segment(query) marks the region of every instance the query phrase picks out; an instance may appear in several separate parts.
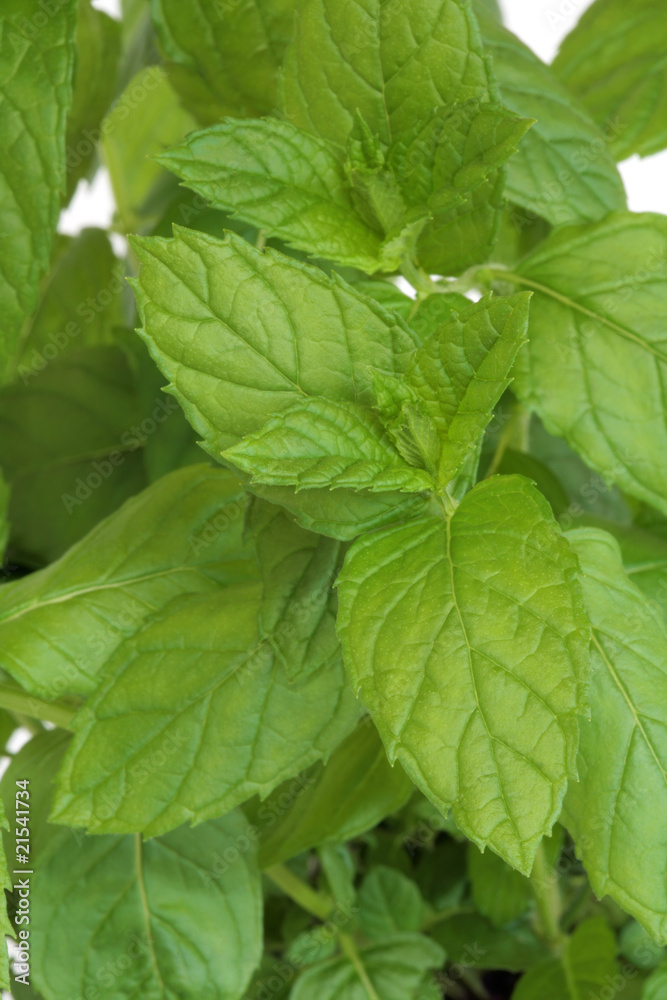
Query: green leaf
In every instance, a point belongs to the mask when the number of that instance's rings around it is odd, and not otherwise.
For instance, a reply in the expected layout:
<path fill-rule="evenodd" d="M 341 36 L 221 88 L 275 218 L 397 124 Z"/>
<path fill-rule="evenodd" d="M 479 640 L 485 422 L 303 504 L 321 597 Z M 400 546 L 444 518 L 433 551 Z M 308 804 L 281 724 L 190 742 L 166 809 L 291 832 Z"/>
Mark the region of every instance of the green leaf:
<path fill-rule="evenodd" d="M 134 380 L 124 353 L 116 347 L 100 346 L 67 351 L 24 384 L 17 382 L 0 390 L 0 464 L 12 488 L 10 511 L 13 549 L 27 565 L 39 565 L 57 558 L 146 483 L 141 456 L 142 422 Z"/>
<path fill-rule="evenodd" d="M 476 188 L 460 206 L 436 213 L 432 221 L 424 229 L 417 246 L 419 262 L 426 271 L 442 275 L 458 275 L 479 262 L 489 258 L 497 240 L 504 201 L 503 196 L 505 170 L 489 174 L 486 181 Z"/>
<path fill-rule="evenodd" d="M 431 930 L 432 935 L 446 950 L 449 960 L 468 968 L 481 969 L 496 969 L 514 972 L 522 972 L 549 957 L 548 947 L 536 935 L 528 923 L 514 923 L 511 934 L 505 929 L 499 930 L 479 914 L 454 912 L 451 918 L 435 924 Z"/>
<path fill-rule="evenodd" d="M 407 0 L 382 4 L 374 0 L 342 6 L 334 0 L 301 0 L 294 39 L 287 50 L 283 80 L 283 108 L 292 124 L 319 134 L 343 148 L 352 130 L 355 113 L 359 112 L 373 134 L 386 144 L 440 105 L 472 98 L 487 99 L 494 85 L 483 52 L 478 26 L 467 2 L 456 0 Z"/>
<path fill-rule="evenodd" d="M 0 246 L 0 308 L 3 318 L 0 340 L 0 383 L 6 380 L 8 367 L 13 357 L 23 323 L 36 306 L 41 276 L 48 270 L 53 235 L 58 222 L 61 194 L 64 188 L 66 118 L 71 103 L 76 15 L 76 0 L 64 0 L 50 17 L 45 16 L 38 0 L 5 0 L 0 13 L 0 61 L 4 69 L 0 80 L 0 131 L 3 153 L 0 174 L 0 208 L 3 219 L 3 231 Z"/>
<path fill-rule="evenodd" d="M 5 551 L 9 536 L 9 527 L 8 512 L 10 496 L 9 488 L 0 471 L 0 565 L 4 557 Z"/>
<path fill-rule="evenodd" d="M 667 753 L 665 699 L 667 691 L 667 625 L 624 573 L 618 546 L 607 533 L 583 528 L 567 535 L 582 562 L 584 594 L 593 629 L 593 664 L 590 689 L 591 721 L 581 725 L 580 780 L 567 793 L 565 818 L 597 896 L 610 895 L 664 945 L 667 941 L 667 887 L 664 876 L 665 828 L 667 813 Z"/>
<path fill-rule="evenodd" d="M 423 398 L 427 412 L 443 439 L 439 465 L 439 481 L 443 486 L 450 482 L 462 468 L 467 458 L 478 445 L 497 402 L 510 382 L 509 374 L 519 351 L 526 340 L 530 294 L 521 293 L 508 297 L 487 296 L 459 313 L 454 313 L 424 344 L 416 353 L 407 372 L 407 381 Z"/>
<path fill-rule="evenodd" d="M 249 436 L 222 454 L 225 459 L 252 476 L 252 481 L 270 485 L 293 486 L 298 490 L 319 487 L 361 489 L 376 493 L 391 491 L 418 492 L 432 488 L 433 482 L 427 474 L 406 464 L 385 434 L 381 423 L 370 409 L 349 403 L 341 404 L 319 397 L 312 397 L 303 402 L 298 402 L 272 419 L 257 433 Z"/>
<path fill-rule="evenodd" d="M 551 235 L 517 270 L 516 282 L 534 290 L 530 316 L 528 348 L 519 356 L 516 387 L 525 404 L 539 413 L 548 431 L 564 437 L 589 465 L 633 495 L 667 512 L 667 467 L 664 462 L 667 434 L 663 401 L 667 376 L 667 351 L 660 316 L 667 299 L 667 220 L 661 215 L 621 213 L 592 226 L 570 228 Z"/>
<path fill-rule="evenodd" d="M 360 714 L 339 665 L 329 665 L 298 683 L 291 683 L 267 642 L 258 638 L 259 588 L 236 586 L 231 593 L 192 594 L 176 599 L 148 621 L 142 630 L 122 643 L 109 664 L 103 683 L 74 721 L 75 736 L 59 778 L 60 786 L 54 809 L 53 821 L 85 826 L 93 832 L 141 832 L 154 837 L 187 821 L 197 823 L 223 813 L 257 793 L 265 797 L 275 786 L 331 752 L 351 730 Z"/>
<path fill-rule="evenodd" d="M 241 813 L 234 812 L 193 829 L 179 829 L 163 837 L 142 843 L 140 837 L 84 837 L 78 845 L 70 838 L 47 860 L 34 883 L 31 914 L 32 976 L 45 1000 L 68 1000 L 74 994 L 84 996 L 103 989 L 124 997 L 180 997 L 184 1000 L 239 1000 L 261 955 L 261 888 L 254 847 L 247 825 Z"/>
<path fill-rule="evenodd" d="M 323 844 L 318 850 L 317 854 L 324 878 L 336 908 L 345 913 L 349 914 L 355 905 L 356 893 L 354 884 L 355 874 L 355 862 L 346 844 Z"/>
<path fill-rule="evenodd" d="M 63 238 L 48 275 L 41 287 L 38 305 L 30 320 L 24 326 L 12 370 L 15 379 L 25 385 L 51 362 L 70 349 L 114 342 L 113 329 L 123 323 L 122 298 L 125 285 L 119 261 L 115 256 L 108 236 L 102 229 L 84 229 L 75 239 Z"/>
<path fill-rule="evenodd" d="M 445 813 L 451 806 L 457 826 L 481 848 L 488 846 L 523 873 L 529 875 L 538 843 L 558 817 L 569 777 L 574 777 L 578 735 L 577 712 L 582 710 L 588 635 L 575 558 L 557 529 L 546 501 L 521 477 L 503 477 L 484 481 L 468 494 L 451 518 L 423 517 L 358 540 L 349 552 L 339 580 L 339 634 L 354 689 L 360 693 L 383 737 L 390 761 L 399 760 L 418 787 Z"/>
<path fill-rule="evenodd" d="M 538 120 L 522 141 L 517 155 L 509 160 L 505 194 L 508 199 L 558 226 L 597 220 L 612 211 L 625 208 L 626 200 L 622 181 L 603 136 L 590 118 L 547 66 L 513 34 L 482 9 L 482 0 L 477 0 L 475 6 L 485 44 L 491 54 L 502 103 L 517 114 Z"/>
<path fill-rule="evenodd" d="M 355 282 L 353 288 L 364 296 L 372 298 L 387 310 L 396 312 L 404 320 L 409 323 L 414 332 L 418 332 L 415 328 L 414 323 L 410 317 L 415 307 L 415 302 L 400 290 L 391 280 L 377 279 L 373 280 L 369 279 Z"/>
<path fill-rule="evenodd" d="M 337 660 L 341 655 L 335 628 L 335 594 L 332 588 L 342 557 L 340 543 L 304 530 L 297 525 L 279 508 L 256 500 L 251 506 L 248 525 L 254 536 L 263 587 L 263 596 L 260 611 L 260 633 L 270 644 L 288 677 L 295 680 Z"/>
<path fill-rule="evenodd" d="M 440 292 L 428 296 L 416 304 L 416 307 L 408 318 L 410 327 L 418 335 L 420 344 L 436 332 L 445 321 L 451 318 L 452 314 L 470 308 L 471 300 L 456 292 L 444 292 L 445 285 L 439 285 Z"/>
<path fill-rule="evenodd" d="M 159 157 L 159 161 L 216 208 L 229 212 L 306 252 L 372 273 L 379 268 L 381 237 L 359 218 L 352 203 L 341 163 L 328 143 L 284 121 L 267 119 L 252 121 L 229 121 L 188 137 L 183 144 Z"/>
<path fill-rule="evenodd" d="M 400 454 L 410 465 L 423 467 L 436 474 L 441 447 L 435 423 L 428 414 L 423 400 L 405 379 L 400 378 L 373 371 L 373 385 L 377 401 L 376 407 L 389 437 Z"/>
<path fill-rule="evenodd" d="M 0 665 L 31 693 L 48 698 L 93 693 L 102 670 L 124 640 L 140 632 L 148 617 L 166 607 L 173 598 L 187 593 L 219 593 L 221 586 L 254 578 L 254 560 L 242 541 L 246 500 L 239 483 L 225 470 L 196 466 L 179 471 L 157 482 L 110 516 L 54 564 L 0 589 Z"/>
<path fill-rule="evenodd" d="M 415 882 L 396 870 L 385 866 L 372 867 L 364 881 L 359 892 L 358 900 L 359 912 L 358 917 L 362 931 L 373 940 L 380 940 L 395 933 L 419 931 L 423 920 L 425 908 L 419 889 Z"/>
<path fill-rule="evenodd" d="M 4 850 L 0 843 L 0 988 L 10 990 L 12 985 L 10 980 L 9 959 L 7 948 L 3 939 L 9 936 L 16 938 L 16 933 L 8 916 L 5 892 L 12 892 L 12 879 L 9 874 L 8 865 Z M 0 829 L 9 831 L 9 826 L 3 805 L 0 800 Z"/>
<path fill-rule="evenodd" d="M 170 80 L 185 105 L 204 124 L 213 124 L 225 115 L 248 117 L 268 114 L 276 110 L 277 101 L 278 76 L 286 46 L 293 34 L 296 0 L 245 0 L 225 4 L 215 0 L 151 0 L 151 14 L 161 47 L 167 60 Z"/>
<path fill-rule="evenodd" d="M 602 129 L 617 160 L 623 160 L 633 154 L 648 156 L 667 147 L 667 68 L 664 57 L 667 37 L 663 8 L 659 0 L 635 0 L 631 6 L 617 0 L 597 0 L 582 16 L 571 33 L 567 35 L 553 64 L 554 71 L 579 98 Z"/>
<path fill-rule="evenodd" d="M 652 974 L 646 982 L 642 996 L 642 1000 L 662 1000 L 667 989 L 667 962 Z"/>
<path fill-rule="evenodd" d="M 444 952 L 435 942 L 421 935 L 413 934 L 397 934 L 371 945 L 360 952 L 360 959 L 366 976 L 379 997 L 383 1000 L 416 1000 L 418 988 L 429 969 L 441 966 L 444 960 Z M 290 995 L 290 1000 L 311 1000 L 316 997 L 320 1000 L 367 1000 L 371 995 L 360 976 L 359 970 L 345 955 L 317 965 L 305 971 L 297 981 Z"/>
<path fill-rule="evenodd" d="M 562 956 L 558 959 L 550 959 L 528 970 L 518 983 L 513 995 L 513 1000 L 579 1000 L 584 997 L 597 996 L 613 982 L 618 971 L 616 960 L 616 942 L 613 932 L 603 918 L 595 918 L 586 921 L 578 926 L 573 935 L 564 941 Z"/>
<path fill-rule="evenodd" d="M 265 869 L 289 859 L 304 851 L 325 843 L 348 841 L 371 829 L 389 815 L 403 806 L 412 793 L 414 787 L 401 769 L 390 767 L 384 749 L 374 726 L 367 717 L 333 753 L 326 764 L 318 763 L 302 775 L 277 787 L 263 804 L 255 803 L 245 808 L 250 820 L 259 831 L 259 856 L 261 867 Z"/>
<path fill-rule="evenodd" d="M 636 527 L 628 527 L 606 522 L 603 526 L 613 534 L 620 545 L 625 569 L 633 584 L 635 584 L 655 607 L 659 607 L 667 620 L 667 539 L 658 535 L 644 531 Z"/>
<path fill-rule="evenodd" d="M 534 898 L 529 880 L 508 866 L 496 855 L 488 851 L 482 853 L 471 843 L 467 856 L 467 865 L 472 891 L 473 900 L 480 913 L 484 916 L 496 927 L 500 928 L 521 916 L 529 907 Z"/>

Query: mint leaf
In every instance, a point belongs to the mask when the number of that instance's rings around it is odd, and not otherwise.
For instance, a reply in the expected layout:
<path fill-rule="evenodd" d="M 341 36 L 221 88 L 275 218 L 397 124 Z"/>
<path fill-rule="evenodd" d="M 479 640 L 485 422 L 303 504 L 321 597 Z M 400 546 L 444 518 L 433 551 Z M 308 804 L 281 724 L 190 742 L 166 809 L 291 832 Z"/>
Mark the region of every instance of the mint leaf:
<path fill-rule="evenodd" d="M 203 124 L 211 124 L 230 114 L 245 117 L 268 114 L 276 109 L 278 77 L 285 47 L 292 36 L 297 3 L 293 0 L 248 0 L 242 3 L 222 3 L 210 0 L 151 0 L 151 14 L 161 47 L 167 61 L 170 80 L 184 103 Z"/>
<path fill-rule="evenodd" d="M 421 343 L 436 332 L 444 322 L 450 318 L 453 313 L 462 311 L 470 307 L 472 301 L 458 292 L 445 292 L 440 285 L 440 292 L 428 296 L 416 304 L 412 314 L 408 316 L 410 327 L 418 336 Z"/>
<path fill-rule="evenodd" d="M 660 1000 L 664 993 L 664 991 L 667 987 L 667 962 L 653 972 L 646 982 L 642 996 L 642 1000 Z"/>
<path fill-rule="evenodd" d="M 528 879 L 508 866 L 496 855 L 489 851 L 482 853 L 473 845 L 469 845 L 467 856 L 467 867 L 471 885 L 473 901 L 479 912 L 496 927 L 500 928 L 521 916 L 530 906 L 534 899 L 534 894 Z"/>
<path fill-rule="evenodd" d="M 519 152 L 509 160 L 505 194 L 508 199 L 546 219 L 555 226 L 598 220 L 611 211 L 625 209 L 626 199 L 622 181 L 602 134 L 566 87 L 562 86 L 553 72 L 514 35 L 483 10 L 481 0 L 474 3 L 485 45 L 491 54 L 502 103 L 517 114 L 537 121 L 519 145 Z"/>
<path fill-rule="evenodd" d="M 609 982 L 615 982 L 618 969 L 616 961 L 616 944 L 613 932 L 603 918 L 592 918 L 579 925 L 572 936 L 566 940 L 561 958 L 548 960 L 530 969 L 520 980 L 513 995 L 513 1000 L 577 1000 L 581 997 L 595 995 L 604 989 L 609 989 Z"/>
<path fill-rule="evenodd" d="M 258 636 L 259 588 L 248 584 L 229 593 L 190 594 L 173 600 L 163 611 L 153 616 L 137 634 L 124 641 L 108 665 L 103 683 L 72 723 L 76 734 L 61 771 L 53 821 L 90 828 L 91 832 L 141 832 L 154 837 L 187 821 L 197 823 L 219 815 L 257 793 L 264 796 L 280 783 L 331 752 L 352 729 L 360 713 L 338 664 L 328 665 L 297 683 L 291 682 L 267 643 Z M 168 757 L 168 766 L 156 766 L 160 753 Z"/>
<path fill-rule="evenodd" d="M 396 870 L 385 866 L 378 866 L 371 869 L 361 886 L 358 898 L 360 927 L 371 940 L 379 940 L 394 933 L 419 931 L 425 914 L 425 906 L 418 887 L 415 882 Z"/>
<path fill-rule="evenodd" d="M 265 869 L 324 843 L 348 841 L 371 829 L 392 812 L 402 807 L 413 792 L 413 786 L 402 770 L 390 766 L 375 727 L 367 717 L 334 751 L 326 764 L 316 763 L 309 771 L 277 787 L 263 804 L 251 803 L 244 807 L 249 819 L 260 830 L 259 855 L 261 867 Z"/>
<path fill-rule="evenodd" d="M 197 466 L 173 473 L 129 501 L 52 565 L 0 589 L 0 664 L 29 692 L 49 698 L 93 693 L 105 666 L 123 641 L 139 632 L 148 618 L 180 594 L 216 592 L 224 585 L 252 579 L 255 573 L 252 555 L 242 541 L 246 500 L 239 483 L 226 471 Z"/>
<path fill-rule="evenodd" d="M 426 467 L 431 473 L 436 473 L 440 454 L 440 443 L 435 423 L 428 414 L 423 400 L 406 380 L 374 371 L 372 377 L 377 402 L 375 408 L 379 414 L 389 437 L 400 454 L 409 465 Z"/>
<path fill-rule="evenodd" d="M 517 268 L 517 282 L 534 290 L 529 328 L 529 346 L 519 357 L 516 388 L 526 405 L 540 414 L 549 432 L 563 436 L 590 466 L 600 470 L 630 494 L 667 512 L 667 470 L 662 459 L 667 443 L 663 399 L 667 360 L 662 328 L 656 320 L 663 306 L 667 259 L 667 221 L 660 215 L 620 213 L 592 226 L 566 229 L 549 237 Z"/>
<path fill-rule="evenodd" d="M 591 720 L 581 724 L 580 781 L 568 790 L 565 816 L 595 892 L 601 897 L 609 894 L 663 944 L 667 942 L 667 889 L 664 878 L 664 820 L 667 810 L 667 744 L 664 737 L 665 717 L 662 691 L 666 689 L 667 625 L 624 573 L 617 544 L 606 532 L 583 528 L 567 535 L 582 563 L 584 594 L 593 629 L 593 659 L 590 694 Z M 609 734 L 613 733 L 617 750 L 609 752 Z M 631 845 L 643 844 L 640 855 Z M 638 628 L 641 639 L 631 639 Z"/>
<path fill-rule="evenodd" d="M 433 937 L 446 949 L 449 961 L 480 969 L 488 968 L 504 970 L 511 972 L 521 972 L 550 957 L 548 948 L 536 935 L 528 922 L 515 922 L 510 935 L 506 929 L 499 929 L 477 913 L 455 913 L 451 918 L 435 925 L 432 930 Z"/>
<path fill-rule="evenodd" d="M 343 168 L 329 143 L 284 121 L 268 120 L 229 121 L 188 137 L 182 145 L 161 155 L 158 160 L 215 207 L 234 214 L 297 248 L 371 273 L 379 268 L 381 237 L 361 221 L 352 204 Z"/>
<path fill-rule="evenodd" d="M 246 821 L 238 811 L 193 829 L 179 829 L 164 837 L 143 842 L 139 837 L 81 837 L 79 843 L 70 837 L 48 858 L 34 884 L 31 920 L 31 968 L 35 984 L 47 1000 L 67 1000 L 74 992 L 89 993 L 107 985 L 120 995 L 178 996 L 188 1000 L 239 1000 L 261 955 L 261 888 L 254 847 Z M 125 941 L 125 951 L 119 951 L 119 938 Z M 129 961 L 118 964 L 124 954 Z M 233 856 L 233 864 L 223 860 Z M 73 941 L 72 928 L 78 929 Z"/>
<path fill-rule="evenodd" d="M 341 6 L 333 0 L 302 0 L 295 36 L 287 51 L 283 79 L 283 107 L 289 121 L 344 147 L 352 130 L 354 114 L 358 111 L 374 134 L 386 145 L 435 107 L 470 98 L 487 99 L 493 85 L 484 57 L 477 24 L 468 5 L 452 0 L 436 0 Z"/>
<path fill-rule="evenodd" d="M 358 540 L 348 554 L 339 581 L 339 632 L 350 677 L 382 735 L 391 762 L 398 760 L 418 786 L 444 813 L 451 807 L 456 824 L 482 849 L 487 845 L 526 875 L 530 872 L 537 845 L 558 817 L 569 777 L 574 777 L 578 734 L 577 711 L 581 710 L 587 661 L 587 626 L 574 558 L 556 527 L 546 501 L 521 477 L 503 477 L 483 482 L 467 495 L 451 518 L 424 517 Z"/>
<path fill-rule="evenodd" d="M 495 298 L 489 295 L 459 313 L 453 314 L 424 344 L 416 353 L 406 375 L 407 381 L 421 396 L 429 416 L 443 439 L 438 478 L 443 487 L 451 482 L 478 445 L 496 404 L 510 382 L 509 374 L 520 348 L 526 340 L 530 294 L 520 293 L 514 296 Z"/>
<path fill-rule="evenodd" d="M 370 409 L 359 407 L 351 403 L 341 404 L 323 398 L 313 397 L 304 402 L 298 402 L 271 420 L 258 432 L 245 438 L 238 444 L 222 453 L 225 459 L 253 477 L 252 481 L 275 485 L 292 485 L 298 490 L 317 487 L 364 489 L 372 493 L 392 491 L 419 492 L 431 488 L 433 484 L 430 476 L 405 464 L 384 433 L 382 425 Z"/>
<path fill-rule="evenodd" d="M 640 0 L 630 6 L 616 0 L 597 0 L 582 16 L 571 33 L 567 35 L 553 64 L 556 73 L 578 97 L 609 138 L 611 150 L 618 161 L 635 154 L 647 156 L 662 150 L 667 144 L 667 118 L 664 107 L 667 91 L 667 70 L 663 59 L 667 40 L 662 8 L 658 0 Z"/>
<path fill-rule="evenodd" d="M 41 277 L 48 269 L 53 235 L 58 221 L 61 194 L 64 188 L 66 117 L 71 104 L 76 14 L 76 0 L 64 0 L 52 16 L 44 17 L 37 0 L 6 0 L 0 14 L 0 60 L 4 69 L 0 85 L 0 131 L 3 143 L 2 167 L 0 171 L 0 204 L 4 221 L 0 255 L 0 308 L 3 318 L 0 340 L 0 383 L 6 380 L 23 323 L 36 305 Z M 37 14 L 44 18 L 45 24 L 37 29 L 31 22 Z"/>

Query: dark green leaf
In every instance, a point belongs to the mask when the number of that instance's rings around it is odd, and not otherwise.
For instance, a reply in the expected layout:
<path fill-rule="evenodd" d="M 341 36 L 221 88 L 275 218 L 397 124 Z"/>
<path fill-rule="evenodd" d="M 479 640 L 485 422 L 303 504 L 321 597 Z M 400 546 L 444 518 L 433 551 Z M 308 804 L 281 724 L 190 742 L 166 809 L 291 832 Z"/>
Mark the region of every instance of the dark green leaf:
<path fill-rule="evenodd" d="M 558 959 L 549 959 L 529 969 L 519 982 L 513 996 L 513 1000 L 579 1000 L 583 997 L 598 996 L 606 989 L 610 989 L 610 982 L 616 982 L 617 965 L 616 960 L 616 942 L 612 931 L 603 918 L 595 918 L 580 924 L 572 936 L 564 941 L 562 956 Z"/>

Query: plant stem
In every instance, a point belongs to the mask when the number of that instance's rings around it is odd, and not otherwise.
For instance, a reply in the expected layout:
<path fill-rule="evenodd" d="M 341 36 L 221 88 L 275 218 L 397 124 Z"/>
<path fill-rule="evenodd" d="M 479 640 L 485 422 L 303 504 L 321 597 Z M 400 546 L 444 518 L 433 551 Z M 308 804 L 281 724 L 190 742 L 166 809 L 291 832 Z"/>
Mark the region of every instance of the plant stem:
<path fill-rule="evenodd" d="M 432 294 L 436 286 L 429 276 L 419 269 L 407 256 L 403 261 L 401 268 L 403 275 L 410 284 L 414 287 L 418 294 L 418 298 L 422 298 Z"/>
<path fill-rule="evenodd" d="M 68 728 L 77 710 L 61 701 L 49 702 L 33 696 L 19 688 L 8 684 L 0 683 L 0 707 L 19 714 L 50 722 L 62 728 Z"/>
<path fill-rule="evenodd" d="M 380 999 L 369 977 L 360 955 L 352 938 L 348 934 L 342 933 L 338 936 L 343 953 L 344 953 L 356 970 L 366 992 L 369 1000 L 380 1000 Z"/>
<path fill-rule="evenodd" d="M 466 970 L 465 968 L 461 974 L 461 980 L 472 994 L 480 1000 L 490 1000 L 489 994 L 477 973 L 472 970 Z"/>
<path fill-rule="evenodd" d="M 528 447 L 528 437 L 531 414 L 518 401 L 514 406 L 509 418 L 501 434 L 491 462 L 484 478 L 488 479 L 497 472 L 507 449 L 513 443 L 517 445 L 519 450 L 526 451 Z"/>
<path fill-rule="evenodd" d="M 541 935 L 556 954 L 561 954 L 564 937 L 560 927 L 561 908 L 561 898 L 557 879 L 547 863 L 544 845 L 541 843 L 538 848 L 531 877 L 531 884 L 536 900 Z"/>
<path fill-rule="evenodd" d="M 266 875 L 287 895 L 306 911 L 323 921 L 331 914 L 333 907 L 333 902 L 330 897 L 313 889 L 284 865 L 276 865 L 264 871 Z"/>

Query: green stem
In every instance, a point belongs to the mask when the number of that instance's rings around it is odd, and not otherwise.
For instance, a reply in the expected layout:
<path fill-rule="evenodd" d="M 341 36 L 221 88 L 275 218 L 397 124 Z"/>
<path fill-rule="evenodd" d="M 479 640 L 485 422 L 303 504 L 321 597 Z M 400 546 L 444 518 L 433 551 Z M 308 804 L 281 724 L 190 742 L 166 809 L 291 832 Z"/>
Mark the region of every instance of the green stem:
<path fill-rule="evenodd" d="M 341 933 L 339 936 L 340 945 L 343 952 L 354 967 L 370 1000 L 380 1000 L 380 999 L 369 977 L 360 955 L 352 938 L 348 934 Z"/>
<path fill-rule="evenodd" d="M 564 937 L 560 925 L 562 906 L 561 898 L 557 879 L 547 863 L 544 845 L 541 843 L 538 848 L 531 877 L 531 884 L 536 900 L 541 935 L 556 954 L 561 954 Z"/>
<path fill-rule="evenodd" d="M 323 921 L 327 919 L 333 910 L 333 902 L 331 898 L 313 889 L 284 865 L 276 865 L 264 871 L 266 875 L 287 895 L 306 911 Z"/>
<path fill-rule="evenodd" d="M 471 970 L 464 969 L 461 974 L 461 980 L 472 994 L 480 1000 L 490 1000 L 490 995 L 481 981 L 479 974 Z"/>
<path fill-rule="evenodd" d="M 50 702 L 33 696 L 19 688 L 8 684 L 0 683 L 0 708 L 52 723 L 62 728 L 68 728 L 77 710 L 63 702 L 56 701 Z"/>
<path fill-rule="evenodd" d="M 487 479 L 496 474 L 508 447 L 514 443 L 521 451 L 528 451 L 529 426 L 531 415 L 519 402 L 514 404 L 513 409 L 501 434 L 491 462 L 484 478 Z"/>
<path fill-rule="evenodd" d="M 416 290 L 420 299 L 428 296 L 433 293 L 436 287 L 428 275 L 416 266 L 407 256 L 403 261 L 401 267 L 402 273 L 405 278 Z"/>

